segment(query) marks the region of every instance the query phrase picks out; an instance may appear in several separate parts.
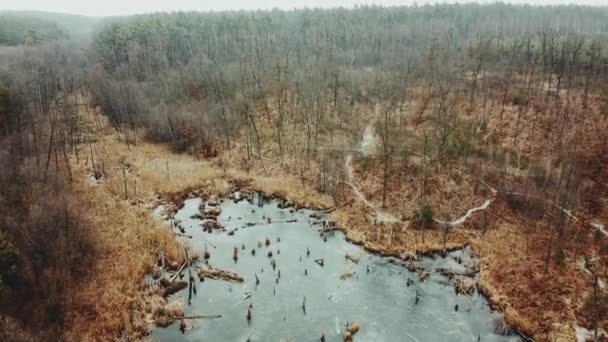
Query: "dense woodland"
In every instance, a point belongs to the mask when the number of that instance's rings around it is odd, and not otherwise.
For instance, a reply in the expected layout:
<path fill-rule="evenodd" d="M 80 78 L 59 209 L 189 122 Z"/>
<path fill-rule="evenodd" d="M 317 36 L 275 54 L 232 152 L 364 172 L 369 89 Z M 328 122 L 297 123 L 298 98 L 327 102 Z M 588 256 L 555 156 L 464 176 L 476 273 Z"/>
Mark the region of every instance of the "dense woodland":
<path fill-rule="evenodd" d="M 330 193 L 338 206 L 345 201 L 343 155 L 331 147 L 355 149 L 371 117 L 378 122 L 373 127 L 382 142 L 376 157 L 382 187 L 380 202 L 415 218 L 421 226 L 432 225 L 432 216 L 450 215 L 432 202 L 432 174 L 457 166 L 504 189 L 513 207 L 525 207 L 527 217 L 534 217 L 534 205 L 512 194 L 521 192 L 550 199 L 561 208 L 595 217 L 605 215 L 606 186 L 601 184 L 608 153 L 608 82 L 608 8 L 564 6 L 544 7 L 469 4 L 387 8 L 363 6 L 352 9 L 201 13 L 163 13 L 101 20 L 87 41 L 68 39 L 83 34 L 52 20 L 53 16 L 20 18 L 16 13 L 0 14 L 0 271 L 0 296 L 3 312 L 48 336 L 62 337 L 65 290 L 85 274 L 96 253 L 94 235 L 71 190 L 71 155 L 84 159 L 92 142 L 89 129 L 78 116 L 88 105 L 106 115 L 127 146 L 145 141 L 168 144 L 177 152 L 229 161 L 236 153 L 239 167 L 265 169 L 271 163 L 316 185 L 321 192 Z M 568 229 L 567 216 L 556 211 L 547 220 L 552 233 L 548 236 L 545 269 L 564 262 L 566 242 L 579 237 Z M 418 178 L 414 187 L 419 190 L 415 208 L 400 208 L 391 192 L 397 178 L 414 170 Z M 103 168 L 93 161 L 94 177 L 103 177 Z M 598 297 L 590 302 L 598 323 Z M 361 169 L 374 164 L 361 156 Z M 410 163 L 412 157 L 422 160 L 416 168 Z M 16 324 L 5 320 L 0 327 Z"/>
<path fill-rule="evenodd" d="M 63 30 L 59 26 L 56 22 L 10 15 L 4 15 L 0 16 L 0 44 L 9 46 L 26 45 L 38 45 L 42 43 L 57 40 L 63 40 L 68 38 L 68 34 Z"/>

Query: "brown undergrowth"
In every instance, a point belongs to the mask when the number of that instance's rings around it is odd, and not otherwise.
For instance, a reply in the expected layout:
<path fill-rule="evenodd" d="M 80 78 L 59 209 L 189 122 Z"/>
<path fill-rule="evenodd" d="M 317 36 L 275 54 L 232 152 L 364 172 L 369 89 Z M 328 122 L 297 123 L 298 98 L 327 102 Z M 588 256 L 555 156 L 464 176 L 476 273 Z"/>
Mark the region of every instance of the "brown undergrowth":
<path fill-rule="evenodd" d="M 90 146 L 82 145 L 79 157 L 73 156 L 72 161 L 74 185 L 81 203 L 85 207 L 94 229 L 94 235 L 99 251 L 89 276 L 71 289 L 66 312 L 66 339 L 75 341 L 90 340 L 130 340 L 139 339 L 150 330 L 154 322 L 179 313 L 173 304 L 169 304 L 161 297 L 160 289 L 148 288 L 143 281 L 144 275 L 153 271 L 160 256 L 181 263 L 185 258 L 185 248 L 174 239 L 171 231 L 151 218 L 150 209 L 155 199 L 151 190 L 165 182 L 155 183 L 156 178 L 139 177 L 136 162 L 156 147 L 145 145 L 128 150 L 125 145 L 117 139 L 115 133 L 104 127 L 89 132 L 96 141 Z M 101 176 L 98 181 L 92 177 L 94 168 Z M 124 191 L 124 178 L 127 178 L 127 196 Z M 83 119 L 88 119 L 83 112 Z"/>
<path fill-rule="evenodd" d="M 574 341 L 576 325 L 591 328 L 592 322 L 587 308 L 593 287 L 592 277 L 582 262 L 601 272 L 606 269 L 606 239 L 598 238 L 590 222 L 606 223 L 606 202 L 602 175 L 606 173 L 605 160 L 600 157 L 606 144 L 601 135 L 594 133 L 607 122 L 594 106 L 586 113 L 571 114 L 577 105 L 577 95 L 572 92 L 573 99 L 563 99 L 549 107 L 540 105 L 546 99 L 542 96 L 530 98 L 530 108 L 517 125 L 517 116 L 523 108 L 507 103 L 502 114 L 500 103 L 493 101 L 487 110 L 479 105 L 479 111 L 487 113 L 485 131 L 481 131 L 483 146 L 473 146 L 473 156 L 455 164 L 432 165 L 428 171 L 425 198 L 439 220 L 453 220 L 469 210 L 496 196 L 487 184 L 501 192 L 487 210 L 475 213 L 465 224 L 446 230 L 438 225 L 431 229 L 418 229 L 411 223 L 412 213 L 418 206 L 422 168 L 421 158 L 411 154 L 394 155 L 390 163 L 390 177 L 385 211 L 402 216 L 404 222 L 392 224 L 373 224 L 373 210 L 357 201 L 348 185 L 339 187 L 332 199 L 335 207 L 332 217 L 345 232 L 349 240 L 381 254 L 398 256 L 405 252 L 427 253 L 470 244 L 482 259 L 479 287 L 488 297 L 493 306 L 503 312 L 506 321 L 520 331 L 541 341 Z M 503 191 L 524 191 L 533 197 L 549 199 L 553 196 L 539 185 L 538 170 L 542 169 L 546 177 L 563 172 L 559 160 L 555 158 L 561 146 L 572 139 L 587 147 L 579 152 L 576 167 L 581 173 L 580 203 L 576 209 L 579 220 L 566 219 L 561 225 L 565 227 L 562 232 L 553 222 L 561 214 L 548 202 L 523 201 L 523 208 L 511 208 Z M 355 153 L 353 183 L 378 210 L 382 205 L 382 160 L 380 155 L 362 156 Z M 284 174 L 299 174 L 304 183 L 318 184 L 319 179 L 299 170 L 309 170 L 295 159 L 273 160 L 278 151 L 267 146 L 262 163 L 272 166 L 280 178 Z M 429 129 L 429 120 L 422 116 L 415 121 L 417 104 L 413 102 L 407 106 L 403 136 L 410 140 L 411 152 L 419 151 L 420 132 Z M 579 132 L 566 132 L 562 141 L 547 139 L 563 119 L 572 122 Z M 341 152 L 343 159 L 349 152 L 348 147 L 353 146 L 345 136 L 325 142 L 346 150 Z M 254 160 L 248 163 L 253 172 L 262 172 L 261 162 Z M 373 120 L 372 110 L 363 110 L 363 122 Z M 462 118 L 464 123 L 479 119 L 465 113 Z M 238 147 L 228 152 L 234 157 L 244 153 Z M 460 111 L 466 113 L 467 101 L 462 101 Z M 475 177 L 468 177 L 454 169 L 464 170 Z M 605 318 L 599 324 L 605 328 L 607 323 Z M 580 136 L 581 129 L 591 134 Z"/>
<path fill-rule="evenodd" d="M 409 219 L 416 203 L 420 165 L 414 158 L 407 159 L 409 173 L 393 173 L 387 204 L 387 211 L 401 214 L 405 221 L 393 224 L 374 224 L 369 220 L 372 210 L 356 200 L 349 187 L 344 184 L 345 176 L 338 173 L 338 186 L 332 195 L 320 191 L 318 175 L 319 163 L 313 160 L 302 165 L 301 158 L 277 157 L 277 147 L 271 143 L 272 130 L 262 124 L 260 129 L 265 142 L 262 158 L 243 159 L 245 147 L 238 142 L 214 159 L 202 160 L 172 152 L 167 146 L 141 142 L 127 146 L 118 133 L 105 126 L 93 129 L 97 141 L 92 146 L 97 170 L 101 168 L 103 176 L 99 182 L 89 181 L 93 168 L 89 158 L 81 156 L 79 162 L 74 161 L 76 179 L 82 180 L 82 199 L 91 211 L 105 252 L 96 264 L 93 279 L 80 285 L 76 291 L 70 323 L 74 336 L 84 335 L 94 339 L 111 339 L 117 336 L 140 337 L 157 315 L 171 311 L 163 308 L 168 304 L 157 293 L 147 290 L 141 281 L 146 273 L 151 272 L 161 251 L 170 259 L 179 260 L 184 257 L 183 247 L 176 243 L 169 230 L 153 220 L 150 211 L 161 202 L 178 204 L 186 198 L 203 194 L 221 196 L 236 188 L 263 191 L 270 195 L 286 199 L 297 206 L 333 209 L 332 218 L 351 241 L 379 254 L 398 256 L 408 253 L 430 253 L 469 245 L 482 257 L 479 286 L 494 307 L 502 311 L 507 323 L 538 340 L 573 340 L 575 324 L 589 325 L 588 316 L 580 311 L 591 290 L 589 275 L 576 265 L 581 256 L 580 245 L 573 241 L 563 246 L 565 263 L 558 267 L 552 259 L 549 268 L 545 266 L 546 247 L 551 236 L 549 227 L 544 223 L 526 219 L 507 204 L 503 198 L 499 198 L 486 210 L 475 214 L 463 225 L 446 230 L 436 226 L 430 229 L 416 228 Z M 446 169 L 431 175 L 428 199 L 441 218 L 452 219 L 494 195 L 485 185 Z M 355 164 L 355 178 L 364 193 L 380 208 L 381 202 L 381 180 L 379 167 L 365 167 L 359 159 Z M 591 240 L 592 231 L 585 225 L 572 224 L 569 229 Z M 295 137 L 291 153 L 306 153 L 303 149 L 297 150 Z M 493 180 L 491 171 L 483 170 L 484 179 Z M 605 254 L 586 253 L 598 257 Z M 344 166 L 341 159 L 336 167 Z M 323 140 L 318 145 L 331 143 Z M 90 149 L 82 147 L 83 154 Z"/>
<path fill-rule="evenodd" d="M 151 212 L 160 202 L 179 203 L 189 196 L 205 194 L 224 195 L 237 183 L 241 186 L 258 189 L 270 194 L 288 198 L 304 206 L 324 208 L 331 206 L 331 200 L 328 196 L 320 195 L 295 177 L 269 177 L 252 175 L 222 166 L 222 160 L 205 161 L 172 152 L 167 146 L 142 142 L 127 145 L 119 132 L 112 130 L 102 116 L 100 125 L 95 125 L 91 113 L 83 111 L 82 116 L 93 144 L 80 146 L 78 159 L 74 154 L 71 159 L 75 190 L 90 217 L 100 252 L 94 263 L 91 275 L 72 289 L 66 312 L 66 339 L 75 341 L 92 340 L 141 339 L 156 323 L 161 325 L 181 315 L 181 305 L 162 298 L 160 289 L 146 287 L 144 280 L 145 275 L 157 270 L 157 262 L 162 255 L 169 261 L 183 262 L 186 256 L 185 247 L 175 239 L 170 229 L 152 218 Z M 96 171 L 99 179 L 94 177 Z"/>

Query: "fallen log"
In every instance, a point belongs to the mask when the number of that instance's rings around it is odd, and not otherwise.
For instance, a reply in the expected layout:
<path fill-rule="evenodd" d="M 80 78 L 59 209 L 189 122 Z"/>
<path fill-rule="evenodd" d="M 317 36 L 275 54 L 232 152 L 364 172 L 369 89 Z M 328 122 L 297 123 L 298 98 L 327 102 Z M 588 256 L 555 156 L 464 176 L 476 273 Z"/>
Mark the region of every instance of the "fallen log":
<path fill-rule="evenodd" d="M 343 273 L 340 277 L 341 280 L 345 280 L 353 277 L 353 273 L 351 272 L 345 272 L 347 273 Z"/>
<path fill-rule="evenodd" d="M 347 342 L 352 342 L 355 334 L 358 332 L 360 328 L 358 323 L 356 321 L 348 326 L 346 331 L 344 335 L 344 341 Z"/>
<path fill-rule="evenodd" d="M 208 209 L 203 210 L 203 214 L 206 216 L 210 216 L 215 217 L 219 216 L 221 213 L 221 209 L 217 207 L 213 207 Z"/>
<path fill-rule="evenodd" d="M 320 220 L 322 218 L 321 214 L 316 213 L 312 213 L 308 216 L 313 219 Z"/>
<path fill-rule="evenodd" d="M 172 283 L 177 277 L 181 272 L 183 270 L 187 263 L 187 262 L 188 261 L 184 262 L 177 272 L 170 278 L 169 282 Z"/>
<path fill-rule="evenodd" d="M 401 259 L 405 261 L 417 261 L 417 259 L 418 259 L 416 254 L 410 251 L 406 251 L 402 253 L 401 254 Z"/>
<path fill-rule="evenodd" d="M 179 282 L 172 283 L 168 286 L 165 289 L 163 293 L 163 297 L 168 297 L 168 296 L 177 292 L 187 287 L 188 286 L 187 282 L 183 281 L 177 281 Z"/>
<path fill-rule="evenodd" d="M 330 232 L 340 230 L 340 229 L 338 226 L 334 225 L 330 225 L 326 226 L 322 227 L 324 228 L 319 229 L 319 231 L 321 234 L 325 234 Z M 324 225 L 326 224 L 323 221 Z"/>
<path fill-rule="evenodd" d="M 180 233 L 176 233 L 178 232 L 174 233 L 177 237 L 178 236 L 184 237 L 192 239 L 194 237 L 191 235 Z"/>
<path fill-rule="evenodd" d="M 455 287 L 455 291 L 457 294 L 461 294 L 470 295 L 474 293 L 475 289 L 475 283 L 472 279 L 468 278 L 463 278 L 465 279 L 455 279 L 454 278 L 453 283 Z"/>
<path fill-rule="evenodd" d="M 442 268 L 438 268 L 434 270 L 436 271 L 435 272 L 439 273 L 442 275 L 450 278 L 455 276 L 470 277 L 474 277 L 478 272 L 479 274 L 479 270 L 471 270 L 463 272 L 459 272 L 451 269 Z"/>
<path fill-rule="evenodd" d="M 269 216 L 269 219 L 268 217 L 267 222 L 261 222 L 255 223 L 257 222 L 251 222 L 245 223 L 244 227 L 251 227 L 260 225 L 264 225 L 276 223 L 295 223 L 299 221 L 296 219 L 280 220 L 272 221 Z"/>
<path fill-rule="evenodd" d="M 199 270 L 199 278 L 203 279 L 206 277 L 213 279 L 224 280 L 229 281 L 233 281 L 241 283 L 244 281 L 243 277 L 233 272 L 228 271 L 215 268 L 208 266 Z"/>
<path fill-rule="evenodd" d="M 354 263 L 358 263 L 360 257 L 355 257 L 347 253 L 345 254 L 345 258 L 353 262 Z"/>
<path fill-rule="evenodd" d="M 191 219 L 203 220 L 205 217 L 199 213 L 197 213 L 190 216 Z"/>
<path fill-rule="evenodd" d="M 159 284 L 164 288 L 169 287 L 171 284 L 166 278 L 162 278 L 159 280 Z"/>
<path fill-rule="evenodd" d="M 180 317 L 183 319 L 209 319 L 220 318 L 223 316 L 220 314 L 216 314 L 218 315 L 202 315 L 186 316 Z"/>
<path fill-rule="evenodd" d="M 206 220 L 202 225 L 204 229 L 212 230 L 213 229 L 219 229 L 224 227 L 220 224 L 220 223 L 215 220 Z"/>

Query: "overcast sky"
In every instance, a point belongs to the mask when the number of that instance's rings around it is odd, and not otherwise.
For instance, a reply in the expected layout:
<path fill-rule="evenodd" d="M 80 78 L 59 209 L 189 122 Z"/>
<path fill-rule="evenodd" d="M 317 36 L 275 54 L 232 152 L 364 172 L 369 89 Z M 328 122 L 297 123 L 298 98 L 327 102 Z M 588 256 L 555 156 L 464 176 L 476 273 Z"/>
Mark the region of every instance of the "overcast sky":
<path fill-rule="evenodd" d="M 250 9 L 267 9 L 276 8 L 287 9 L 307 7 L 351 7 L 357 4 L 398 5 L 410 5 L 415 3 L 420 4 L 442 2 L 442 3 L 473 2 L 465 0 L 448 0 L 442 1 L 430 0 L 304 0 L 0 0 L 0 10 L 38 10 L 99 16 L 122 15 L 160 11 L 185 10 L 227 10 Z M 563 4 L 608 5 L 608 0 L 506 0 L 510 3 L 525 3 L 551 5 L 556 4 Z M 480 3 L 493 3 L 495 0 L 479 0 Z"/>

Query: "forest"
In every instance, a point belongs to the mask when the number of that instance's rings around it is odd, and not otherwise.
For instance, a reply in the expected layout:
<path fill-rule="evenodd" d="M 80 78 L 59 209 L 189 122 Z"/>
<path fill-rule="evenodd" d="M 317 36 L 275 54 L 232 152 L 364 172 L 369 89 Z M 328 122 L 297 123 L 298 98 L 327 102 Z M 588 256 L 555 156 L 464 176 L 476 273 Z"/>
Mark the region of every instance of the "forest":
<path fill-rule="evenodd" d="M 370 250 L 392 255 L 434 253 L 469 246 L 482 260 L 476 286 L 510 326 L 526 338 L 541 341 L 572 341 L 583 328 L 593 341 L 608 339 L 608 230 L 608 7 L 495 5 L 358 6 L 354 8 L 216 12 L 176 12 L 102 18 L 0 11 L 0 339 L 9 341 L 60 340 L 138 340 L 150 333 L 154 324 L 181 317 L 157 289 L 144 286 L 143 278 L 156 270 L 158 260 L 186 263 L 190 253 L 173 231 L 153 220 L 149 212 L 162 201 L 178 207 L 191 192 L 220 193 L 224 181 L 276 194 L 299 204 L 328 208 L 348 239 Z"/>

